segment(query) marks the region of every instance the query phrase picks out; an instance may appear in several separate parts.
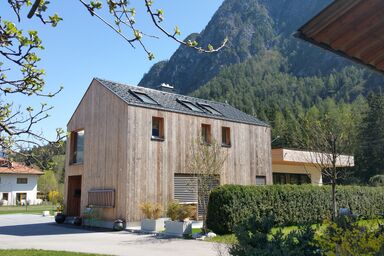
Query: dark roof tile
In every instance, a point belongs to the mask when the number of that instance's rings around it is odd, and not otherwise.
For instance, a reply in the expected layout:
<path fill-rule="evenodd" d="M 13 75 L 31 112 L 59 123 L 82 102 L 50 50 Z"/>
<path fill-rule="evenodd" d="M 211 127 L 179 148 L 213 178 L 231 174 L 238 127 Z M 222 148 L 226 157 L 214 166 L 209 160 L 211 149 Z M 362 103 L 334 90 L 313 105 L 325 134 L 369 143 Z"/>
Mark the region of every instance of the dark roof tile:
<path fill-rule="evenodd" d="M 207 117 L 224 120 L 261 126 L 268 126 L 266 122 L 261 121 L 255 117 L 247 114 L 235 108 L 228 104 L 211 101 L 183 95 L 166 92 L 137 86 L 131 86 L 98 78 L 95 78 L 98 82 L 115 94 L 127 103 L 133 105 L 157 109 L 186 114 Z M 206 104 L 212 107 L 223 115 L 216 115 L 204 110 L 204 112 L 197 112 L 190 109 L 178 101 L 178 99 L 188 101 L 196 105 L 201 104 Z M 130 92 L 137 92 L 144 93 L 157 102 L 159 105 L 144 103 Z"/>

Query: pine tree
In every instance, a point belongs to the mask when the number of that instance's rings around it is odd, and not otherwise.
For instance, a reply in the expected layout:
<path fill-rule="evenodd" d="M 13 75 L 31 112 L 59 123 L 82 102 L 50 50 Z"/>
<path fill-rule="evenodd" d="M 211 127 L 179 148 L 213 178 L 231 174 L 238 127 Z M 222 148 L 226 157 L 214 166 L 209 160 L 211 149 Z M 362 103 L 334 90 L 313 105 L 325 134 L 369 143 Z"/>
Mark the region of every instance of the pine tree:
<path fill-rule="evenodd" d="M 356 158 L 358 174 L 364 181 L 368 181 L 370 177 L 380 174 L 384 174 L 384 163 L 382 159 L 384 155 L 384 95 L 380 94 L 370 94 L 368 97 L 368 109 L 363 118 L 359 133 L 359 145 Z"/>

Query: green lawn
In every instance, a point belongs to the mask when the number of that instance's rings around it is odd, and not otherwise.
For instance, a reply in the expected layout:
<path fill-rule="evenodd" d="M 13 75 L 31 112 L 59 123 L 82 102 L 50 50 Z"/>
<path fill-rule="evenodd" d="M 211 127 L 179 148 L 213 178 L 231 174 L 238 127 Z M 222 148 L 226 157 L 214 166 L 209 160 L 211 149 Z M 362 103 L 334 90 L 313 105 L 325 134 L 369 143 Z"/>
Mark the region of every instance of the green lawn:
<path fill-rule="evenodd" d="M 233 234 L 228 234 L 224 235 L 219 235 L 213 238 L 208 238 L 204 241 L 230 244 L 234 244 L 238 242 L 236 236 Z M 379 223 L 384 226 L 384 219 L 379 219 L 381 220 L 374 219 L 376 220 L 361 220 L 359 221 L 359 225 L 368 227 L 370 228 L 377 227 L 378 222 Z M 287 235 L 294 230 L 298 229 L 298 227 L 296 226 L 287 226 L 289 227 L 284 227 L 283 226 L 282 231 L 284 235 Z M 324 225 L 313 224 L 312 226 L 316 231 L 319 235 L 325 227 Z M 272 234 L 273 234 L 277 232 L 279 228 L 277 227 L 272 229 Z"/>
<path fill-rule="evenodd" d="M 52 215 L 54 210 L 55 212 L 56 208 L 54 205 L 49 204 L 45 204 L 43 205 L 32 205 L 25 207 L 27 206 L 0 206 L 0 214 L 13 214 L 17 213 L 32 214 L 42 214 L 43 211 L 50 211 Z"/>
<path fill-rule="evenodd" d="M 85 256 L 101 256 L 101 254 L 97 254 L 79 253 L 73 252 L 57 251 L 37 250 L 31 249 L 27 249 L 29 250 L 0 250 L 0 255 L 5 256 L 70 256 L 74 255 Z"/>

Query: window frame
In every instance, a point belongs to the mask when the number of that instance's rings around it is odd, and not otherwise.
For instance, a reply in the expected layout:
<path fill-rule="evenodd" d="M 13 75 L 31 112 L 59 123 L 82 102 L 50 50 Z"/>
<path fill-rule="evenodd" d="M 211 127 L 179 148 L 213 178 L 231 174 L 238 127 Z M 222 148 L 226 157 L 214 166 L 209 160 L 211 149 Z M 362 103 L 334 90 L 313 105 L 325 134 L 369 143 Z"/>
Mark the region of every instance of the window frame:
<path fill-rule="evenodd" d="M 230 127 L 222 126 L 221 129 L 221 146 L 224 147 L 231 147 L 231 131 Z M 224 130 L 225 132 L 225 141 L 223 141 L 224 137 Z"/>
<path fill-rule="evenodd" d="M 26 177 L 17 177 L 16 180 L 16 184 L 28 184 L 28 178 Z M 22 181 L 24 182 L 21 182 Z"/>
<path fill-rule="evenodd" d="M 130 90 L 130 93 L 142 102 L 146 104 L 157 105 L 159 105 L 159 103 L 147 94 L 145 92 L 141 92 L 132 90 Z M 146 102 L 142 97 L 146 98 L 147 100 Z M 149 103 L 148 101 L 149 98 Z"/>
<path fill-rule="evenodd" d="M 70 133 L 70 165 L 82 165 L 84 162 L 85 141 L 85 130 L 83 129 L 77 129 L 79 130 L 75 130 Z M 79 161 L 78 156 L 78 151 L 79 153 L 78 146 L 78 139 L 79 133 L 82 133 L 83 138 L 82 152 L 82 157 L 81 161 Z"/>
<path fill-rule="evenodd" d="M 201 107 L 205 110 L 209 112 L 211 114 L 220 116 L 224 115 L 219 111 L 215 109 L 215 108 L 208 104 L 200 103 L 198 101 L 197 105 Z"/>
<path fill-rule="evenodd" d="M 266 175 L 256 175 L 255 180 L 255 185 L 260 186 L 268 185 L 267 184 Z M 262 183 L 258 183 L 258 179 L 259 179 L 261 178 L 263 179 L 263 183 L 261 184 Z"/>
<path fill-rule="evenodd" d="M 205 145 L 210 145 L 212 142 L 212 129 L 210 124 L 202 123 L 201 126 L 201 133 L 202 143 L 207 144 Z M 205 129 L 206 131 L 206 132 L 204 135 L 203 132 Z"/>
<path fill-rule="evenodd" d="M 178 102 L 190 110 L 197 113 L 206 113 L 196 104 L 192 103 L 192 102 L 187 100 L 177 99 Z"/>
<path fill-rule="evenodd" d="M 151 140 L 159 141 L 163 141 L 165 140 L 164 123 L 164 118 L 162 117 L 156 116 L 152 116 L 151 131 Z M 157 120 L 159 123 L 159 136 L 157 136 L 153 134 L 154 128 L 154 120 Z"/>
<path fill-rule="evenodd" d="M 2 192 L 2 199 L 0 200 L 4 200 L 9 201 L 9 192 Z M 6 195 L 6 199 L 5 200 L 4 195 Z"/>
<path fill-rule="evenodd" d="M 312 182 L 311 176 L 310 174 L 298 173 L 273 172 L 272 177 L 273 175 L 273 184 L 278 184 L 283 185 L 287 184 L 294 185 L 302 185 L 311 184 Z M 296 180 L 299 182 L 294 183 L 293 184 L 292 180 Z M 303 180 L 303 179 L 305 179 L 304 183 Z"/>

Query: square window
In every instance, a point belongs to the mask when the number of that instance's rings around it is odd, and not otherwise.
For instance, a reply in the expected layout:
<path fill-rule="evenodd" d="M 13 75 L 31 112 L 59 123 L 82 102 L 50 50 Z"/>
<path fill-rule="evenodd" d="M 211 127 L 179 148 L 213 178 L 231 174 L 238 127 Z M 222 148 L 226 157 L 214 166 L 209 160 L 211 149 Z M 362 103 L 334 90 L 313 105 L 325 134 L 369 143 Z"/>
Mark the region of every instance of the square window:
<path fill-rule="evenodd" d="M 158 117 L 152 117 L 152 138 L 155 139 L 164 139 L 164 118 Z"/>
<path fill-rule="evenodd" d="M 256 185 L 266 185 L 266 176 L 256 176 Z"/>
<path fill-rule="evenodd" d="M 230 128 L 228 127 L 222 127 L 222 146 L 231 146 L 230 132 Z"/>
<path fill-rule="evenodd" d="M 72 164 L 81 164 L 83 163 L 84 149 L 84 130 L 78 130 L 80 131 L 72 132 L 71 135 L 70 141 L 71 145 L 70 158 Z"/>
<path fill-rule="evenodd" d="M 202 142 L 207 144 L 211 144 L 211 125 L 206 124 L 202 124 L 201 128 L 201 132 Z"/>
<path fill-rule="evenodd" d="M 26 178 L 17 178 L 17 184 L 27 184 L 28 183 L 28 179 Z"/>
<path fill-rule="evenodd" d="M 8 201 L 8 193 L 2 193 L 2 200 L 4 200 Z"/>

